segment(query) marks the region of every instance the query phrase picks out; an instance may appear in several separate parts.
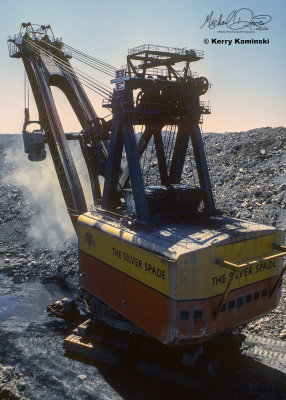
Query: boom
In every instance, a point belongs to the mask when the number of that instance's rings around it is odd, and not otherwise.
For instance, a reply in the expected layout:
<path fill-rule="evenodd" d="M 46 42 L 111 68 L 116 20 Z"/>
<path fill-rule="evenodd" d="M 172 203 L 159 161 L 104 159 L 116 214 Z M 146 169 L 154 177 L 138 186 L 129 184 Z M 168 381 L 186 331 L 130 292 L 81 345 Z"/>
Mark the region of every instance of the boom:
<path fill-rule="evenodd" d="M 87 210 L 86 202 L 84 195 L 61 122 L 57 111 L 51 90 L 51 86 L 56 86 L 65 94 L 73 109 L 83 129 L 78 137 L 82 148 L 89 174 L 95 204 L 100 196 L 98 177 L 99 173 L 103 174 L 107 155 L 104 142 L 98 138 L 102 136 L 101 124 L 82 86 L 69 61 L 69 54 L 62 50 L 63 46 L 61 42 L 55 39 L 49 26 L 41 26 L 36 28 L 29 23 L 23 24 L 19 35 L 8 41 L 9 45 L 10 57 L 22 59 L 30 83 L 39 113 L 39 122 L 44 131 L 44 140 L 48 144 L 69 214 L 74 225 L 78 216 Z M 98 139 L 93 142 L 92 150 L 88 145 L 90 133 Z M 25 127 L 30 123 L 26 116 Z M 24 33 L 22 29 L 27 29 Z"/>

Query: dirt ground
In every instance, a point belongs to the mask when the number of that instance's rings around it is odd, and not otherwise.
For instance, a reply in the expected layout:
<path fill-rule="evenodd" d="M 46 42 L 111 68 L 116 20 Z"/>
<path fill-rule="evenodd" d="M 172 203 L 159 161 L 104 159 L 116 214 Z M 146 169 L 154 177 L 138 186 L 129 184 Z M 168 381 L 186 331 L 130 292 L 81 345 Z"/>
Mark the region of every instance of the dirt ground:
<path fill-rule="evenodd" d="M 47 305 L 65 296 L 74 297 L 78 292 L 77 242 L 65 209 L 54 173 L 49 160 L 35 164 L 28 162 L 22 150 L 22 144 L 20 135 L 0 135 L 0 359 L 0 399 L 118 399 L 151 400 L 156 399 L 286 399 L 286 380 L 285 281 L 283 285 L 282 297 L 279 307 L 268 316 L 250 324 L 243 331 L 248 338 L 239 350 L 237 344 L 230 342 L 218 349 L 217 360 L 209 372 L 209 381 L 202 390 L 197 390 L 195 385 L 178 385 L 170 379 L 159 379 L 155 376 L 148 377 L 140 373 L 132 364 L 113 366 L 96 363 L 88 363 L 65 357 L 61 342 L 71 330 L 64 321 L 49 317 L 45 312 Z M 286 129 L 269 130 L 232 134 L 223 139 L 219 136 L 206 139 L 213 179 L 220 208 L 229 206 L 229 214 L 251 219 L 271 223 L 284 229 L 284 202 L 286 186 L 282 181 L 284 172 L 282 155 L 278 151 L 286 144 Z M 236 154 L 238 147 L 240 151 L 222 176 L 221 169 L 221 154 Z M 252 160 L 260 174 L 253 181 L 249 172 L 253 169 Z M 252 187 L 243 198 L 236 195 L 242 187 Z M 256 150 L 251 145 L 251 140 L 259 145 Z M 236 185 L 235 196 L 229 190 Z M 234 175 L 242 178 L 235 181 Z M 279 351 L 274 351 L 275 345 Z"/>

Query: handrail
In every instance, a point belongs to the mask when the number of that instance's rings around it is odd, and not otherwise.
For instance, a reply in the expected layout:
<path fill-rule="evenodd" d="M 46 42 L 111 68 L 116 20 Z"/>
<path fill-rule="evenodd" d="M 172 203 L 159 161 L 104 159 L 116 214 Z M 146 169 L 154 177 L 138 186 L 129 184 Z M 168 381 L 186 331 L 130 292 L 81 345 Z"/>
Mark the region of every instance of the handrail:
<path fill-rule="evenodd" d="M 285 265 L 281 271 L 281 272 L 272 290 L 269 295 L 269 298 L 271 298 L 282 278 L 286 270 L 286 263 Z M 275 244 L 274 243 L 273 248 L 279 251 L 286 251 L 286 247 L 284 246 L 279 246 Z M 283 254 L 282 252 L 281 254 Z"/>
<path fill-rule="evenodd" d="M 146 44 L 132 48 L 128 50 L 128 55 L 132 55 L 140 52 L 149 51 L 153 51 L 166 53 L 173 54 L 185 55 L 192 54 L 196 55 L 198 57 L 203 58 L 204 54 L 205 53 L 201 50 L 194 49 L 180 48 L 169 47 L 157 45 L 149 44 Z"/>
<path fill-rule="evenodd" d="M 236 271 L 240 270 L 264 261 L 267 261 L 286 256 L 286 246 L 280 246 L 273 243 L 273 249 L 281 251 L 281 253 L 265 257 L 257 260 L 253 260 L 242 264 L 237 264 L 224 260 L 217 258 L 215 262 L 220 265 L 224 267 L 232 270 L 232 273 L 230 274 L 230 278 L 225 289 L 217 308 L 214 314 L 214 318 L 216 318 L 222 304 L 229 292 L 230 287 L 234 277 Z M 280 274 L 272 290 L 268 296 L 271 297 L 282 278 L 286 270 L 286 264 Z"/>

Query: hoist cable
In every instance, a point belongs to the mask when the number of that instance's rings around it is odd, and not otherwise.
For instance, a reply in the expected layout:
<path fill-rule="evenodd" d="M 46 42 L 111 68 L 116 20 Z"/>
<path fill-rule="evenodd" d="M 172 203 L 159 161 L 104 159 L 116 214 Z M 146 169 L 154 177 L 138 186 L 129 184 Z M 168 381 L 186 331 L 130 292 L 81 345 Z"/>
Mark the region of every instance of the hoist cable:
<path fill-rule="evenodd" d="M 142 166 L 142 171 L 144 174 L 145 168 L 146 156 L 147 154 L 148 144 L 147 144 L 144 151 L 144 154 Z M 145 125 L 145 129 L 143 133 L 143 126 L 142 124 L 141 132 L 141 136 L 145 133 L 146 127 Z"/>
<path fill-rule="evenodd" d="M 174 150 L 174 142 L 177 135 L 177 126 L 174 126 L 172 136 L 170 148 L 170 155 L 171 153 L 173 158 Z M 170 157 L 170 169 L 171 167 L 171 155 Z"/>
<path fill-rule="evenodd" d="M 105 92 L 104 92 L 97 86 L 85 80 L 83 79 L 85 78 L 78 78 L 78 76 L 73 73 L 70 72 L 70 70 L 65 68 L 66 67 L 61 67 L 62 69 L 66 74 L 67 75 L 72 78 L 77 78 L 78 82 L 79 82 L 84 86 L 88 88 L 96 93 L 102 97 L 108 99 L 110 98 L 110 95 Z"/>
<path fill-rule="evenodd" d="M 26 72 L 24 69 L 24 106 L 25 110 L 27 108 L 26 105 L 27 105 L 26 100 L 27 100 L 26 95 L 26 84 L 27 86 L 26 79 Z"/>
<path fill-rule="evenodd" d="M 105 69 L 101 69 L 104 67 L 100 66 L 90 65 L 91 66 L 95 69 L 99 71 L 112 77 L 114 76 L 114 73 L 109 72 L 111 71 L 106 71 Z M 39 47 L 43 52 L 44 50 L 45 49 L 34 42 L 36 41 L 29 40 L 29 41 L 25 39 L 23 40 L 27 42 L 25 43 L 29 43 Z M 56 47 L 46 42 L 45 44 L 50 46 L 51 47 L 55 48 L 58 52 L 60 50 Z M 52 53 L 54 57 L 58 57 L 56 55 L 51 52 L 51 55 Z"/>
<path fill-rule="evenodd" d="M 29 89 L 29 83 L 27 75 L 26 74 L 27 86 L 27 100 L 28 110 L 30 106 L 30 102 Z"/>
<path fill-rule="evenodd" d="M 153 161 L 154 145 L 155 145 L 154 136 L 153 137 L 153 141 L 151 150 L 151 154 L 150 155 L 148 168 L 147 173 L 145 179 L 145 186 L 147 186 L 149 179 L 150 170 L 151 166 L 151 162 Z"/>
<path fill-rule="evenodd" d="M 175 133 L 176 127 L 172 125 L 170 125 L 169 138 L 168 144 L 167 147 L 168 160 L 167 161 L 167 170 L 170 172 L 171 161 L 172 157 L 172 152 L 174 140 Z"/>
<path fill-rule="evenodd" d="M 72 71 L 76 71 L 87 80 L 91 81 L 94 85 L 96 81 L 97 82 L 96 86 L 99 86 L 102 90 L 106 90 L 107 89 L 107 94 L 111 94 L 110 87 L 102 83 L 95 79 L 91 76 L 83 72 L 77 68 L 72 68 L 71 64 L 67 63 L 63 60 L 52 53 L 44 49 L 40 46 L 34 43 L 29 41 L 29 43 L 27 40 L 27 44 L 31 46 L 35 46 L 33 47 L 38 50 L 38 54 L 41 55 L 40 53 L 42 52 L 49 57 L 53 58 L 56 61 L 67 71 L 76 76 L 76 74 Z"/>
<path fill-rule="evenodd" d="M 77 78 L 81 83 L 87 87 L 103 97 L 109 99 L 112 94 L 112 92 L 106 89 L 107 85 L 103 86 L 101 83 L 97 83 L 98 81 L 76 68 L 74 68 L 69 64 L 66 63 L 61 59 L 50 52 L 44 49 L 40 46 L 30 41 L 26 41 L 29 48 L 37 54 L 41 56 L 41 53 L 44 53 L 46 56 L 51 57 L 66 74 L 73 78 Z M 74 70 L 79 71 L 75 74 Z"/>
<path fill-rule="evenodd" d="M 165 132 L 165 140 L 164 147 L 166 150 L 166 165 L 168 171 L 169 160 L 170 154 L 169 150 L 170 136 L 169 126 L 167 124 Z"/>
<path fill-rule="evenodd" d="M 114 74 L 117 68 L 84 53 L 62 42 L 61 43 L 66 50 L 67 48 L 67 52 L 71 52 L 72 53 L 72 57 L 98 70 L 111 76 L 114 76 Z M 46 42 L 47 45 L 57 51 L 62 51 L 64 50 L 60 49 L 52 44 L 53 43 Z M 87 61 L 83 61 L 85 57 L 87 60 L 88 58 L 88 63 Z"/>
<path fill-rule="evenodd" d="M 113 71 L 115 71 L 117 68 L 107 63 L 97 59 L 82 52 L 81 51 L 74 48 L 64 43 L 64 47 L 69 49 L 70 50 L 75 53 L 77 53 L 82 56 L 88 58 L 90 60 L 100 64 Z"/>
<path fill-rule="evenodd" d="M 114 77 L 115 73 L 116 72 L 113 72 L 103 69 L 88 62 L 84 61 L 81 59 L 73 55 L 73 58 L 85 64 L 86 65 L 87 65 L 111 77 Z"/>
<path fill-rule="evenodd" d="M 29 110 L 29 83 L 26 71 L 24 69 L 24 108 L 28 108 Z"/>
<path fill-rule="evenodd" d="M 116 70 L 116 68 L 114 67 L 109 67 L 99 62 L 94 62 L 96 61 L 91 60 L 87 57 L 82 56 L 82 55 L 77 53 L 71 52 L 73 58 L 77 59 L 82 62 L 86 64 L 92 66 L 90 67 L 102 69 L 106 73 L 112 75 L 113 77 Z"/>
<path fill-rule="evenodd" d="M 188 152 L 190 163 L 191 172 L 192 172 L 194 186 L 196 186 L 197 181 L 195 175 L 193 163 L 190 149 L 190 144 L 189 142 L 188 145 Z M 188 141 L 190 142 L 190 140 Z"/>

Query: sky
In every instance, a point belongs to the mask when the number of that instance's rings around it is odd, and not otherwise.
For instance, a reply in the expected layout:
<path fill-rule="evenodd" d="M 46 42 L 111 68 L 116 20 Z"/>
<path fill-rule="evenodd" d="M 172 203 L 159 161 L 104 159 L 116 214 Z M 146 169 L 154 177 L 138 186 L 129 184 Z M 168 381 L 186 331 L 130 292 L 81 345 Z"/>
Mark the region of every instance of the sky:
<path fill-rule="evenodd" d="M 143 44 L 150 44 L 203 50 L 205 54 L 204 59 L 194 64 L 193 69 L 201 76 L 205 76 L 211 84 L 211 88 L 201 99 L 211 104 L 212 114 L 204 117 L 203 132 L 227 132 L 240 131 L 267 126 L 285 126 L 286 94 L 286 76 L 285 72 L 286 58 L 286 0 L 253 0 L 249 1 L 205 0 L 146 0 L 139 2 L 110 0 L 106 2 L 97 0 L 0 0 L 1 19 L 0 30 L 0 52 L 1 56 L 0 71 L 1 94 L 0 101 L 0 133 L 21 133 L 24 117 L 24 68 L 21 60 L 8 57 L 7 37 L 18 33 L 22 22 L 29 22 L 42 25 L 50 24 L 56 37 L 61 37 L 64 42 L 75 48 L 117 67 L 126 63 L 126 56 L 128 49 Z M 212 25 L 204 24 L 206 17 L 212 13 L 211 21 L 218 20 L 221 14 L 224 21 L 234 10 L 238 11 L 235 17 L 249 21 L 249 15 L 257 16 L 262 15 L 270 16 L 271 20 L 263 26 L 268 30 L 254 30 L 246 32 L 250 28 L 243 28 L 241 32 L 222 26 L 211 29 Z M 54 96 L 65 131 L 80 131 L 80 126 L 63 95 L 57 90 L 53 90 Z M 93 92 L 88 91 L 88 95 L 98 115 L 103 116 L 109 114 L 101 107 L 102 99 Z M 254 39 L 258 40 L 269 39 L 269 43 L 259 44 L 250 44 L 234 43 L 235 39 L 242 40 Z M 31 99 L 31 119 L 38 119 L 36 108 Z M 109 78 L 94 74 L 95 78 L 109 84 Z M 225 29 L 228 32 L 217 32 Z"/>

